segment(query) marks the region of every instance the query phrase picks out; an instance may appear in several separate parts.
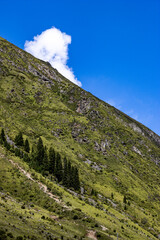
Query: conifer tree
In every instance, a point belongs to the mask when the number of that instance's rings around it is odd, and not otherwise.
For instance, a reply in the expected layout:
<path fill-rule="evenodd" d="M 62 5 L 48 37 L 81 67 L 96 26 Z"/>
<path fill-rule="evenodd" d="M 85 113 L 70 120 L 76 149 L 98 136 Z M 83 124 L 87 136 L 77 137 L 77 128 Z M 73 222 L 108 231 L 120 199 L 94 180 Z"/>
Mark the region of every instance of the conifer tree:
<path fill-rule="evenodd" d="M 19 132 L 19 133 L 15 138 L 15 144 L 18 146 L 23 146 L 24 144 L 22 133 L 23 132 Z"/>
<path fill-rule="evenodd" d="M 125 203 L 127 203 L 127 199 L 125 195 L 124 197 L 123 199 L 123 203 L 127 204 Z"/>
<path fill-rule="evenodd" d="M 10 150 L 11 146 L 10 145 L 6 140 L 5 138 L 4 145 L 7 150 Z"/>
<path fill-rule="evenodd" d="M 46 145 L 44 148 L 44 152 L 43 165 L 43 169 L 47 171 L 49 170 L 48 157 L 48 153 Z"/>
<path fill-rule="evenodd" d="M 21 153 L 19 148 L 16 147 L 15 150 L 15 155 L 20 157 Z"/>
<path fill-rule="evenodd" d="M 30 148 L 28 139 L 26 139 L 24 145 L 24 150 L 29 153 L 30 152 Z"/>
<path fill-rule="evenodd" d="M 40 166 L 41 165 L 42 165 L 44 157 L 44 148 L 42 138 L 41 140 L 40 136 L 37 144 L 37 148 L 36 159 Z"/>
<path fill-rule="evenodd" d="M 67 183 L 68 177 L 68 165 L 66 157 L 64 159 L 64 164 L 63 177 L 63 185 L 67 187 L 68 187 L 68 181 Z"/>
<path fill-rule="evenodd" d="M 71 164 L 69 160 L 68 162 L 68 168 L 67 181 L 67 186 L 70 187 L 71 187 Z"/>
<path fill-rule="evenodd" d="M 75 168 L 74 181 L 74 189 L 78 191 L 79 191 L 80 187 L 79 173 L 77 168 Z"/>
<path fill-rule="evenodd" d="M 61 157 L 59 153 L 57 153 L 56 160 L 55 175 L 59 182 L 62 181 L 63 177 L 63 171 Z"/>
<path fill-rule="evenodd" d="M 6 140 L 4 129 L 2 129 L 1 132 L 1 139 L 4 143 Z"/>
<path fill-rule="evenodd" d="M 91 194 L 91 195 L 95 195 L 94 189 L 92 187 Z"/>
<path fill-rule="evenodd" d="M 27 153 L 24 153 L 23 158 L 24 161 L 26 162 L 30 162 L 30 159 Z"/>
<path fill-rule="evenodd" d="M 71 167 L 70 178 L 70 186 L 68 187 L 73 187 L 75 190 L 75 169 L 72 165 Z"/>
<path fill-rule="evenodd" d="M 55 174 L 55 152 L 53 148 L 51 147 L 50 146 L 49 153 L 49 171 L 51 174 Z"/>
<path fill-rule="evenodd" d="M 34 147 L 32 146 L 31 154 L 31 158 L 32 162 L 35 162 L 36 158 L 36 155 Z"/>

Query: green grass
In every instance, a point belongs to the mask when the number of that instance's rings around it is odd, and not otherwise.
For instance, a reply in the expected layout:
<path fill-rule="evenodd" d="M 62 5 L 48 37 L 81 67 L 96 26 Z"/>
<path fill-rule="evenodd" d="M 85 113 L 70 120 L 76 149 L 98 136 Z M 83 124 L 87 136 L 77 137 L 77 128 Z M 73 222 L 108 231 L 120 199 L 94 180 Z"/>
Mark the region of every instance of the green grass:
<path fill-rule="evenodd" d="M 14 198 L 18 214 L 24 201 L 28 212 L 30 201 L 45 214 L 49 214 L 53 211 L 55 215 L 61 213 L 56 213 L 56 208 L 60 208 L 59 212 L 63 212 L 63 206 L 59 206 L 41 191 L 36 183 L 31 183 L 16 169 L 6 159 L 11 158 L 29 172 L 33 174 L 34 178 L 39 179 L 53 190 L 62 200 L 66 204 L 71 205 L 72 210 L 79 207 L 84 215 L 93 221 L 87 222 L 84 216 L 76 222 L 72 220 L 73 215 L 68 212 L 64 219 L 60 220 L 65 229 L 55 224 L 52 230 L 59 239 L 61 235 L 72 240 L 76 234 L 79 239 L 84 236 L 88 228 L 96 229 L 97 233 L 101 231 L 108 235 L 115 239 L 117 231 L 120 239 L 155 239 L 160 230 L 160 206 L 159 202 L 160 180 L 159 164 L 160 152 L 157 140 L 158 136 L 141 124 L 67 80 L 45 62 L 37 59 L 4 40 L 0 37 L 0 60 L 0 131 L 2 127 L 12 141 L 20 130 L 29 140 L 31 147 L 35 145 L 40 135 L 47 147 L 53 146 L 55 150 L 68 159 L 79 168 L 81 185 L 85 190 L 83 195 L 74 196 L 65 189 L 36 172 L 20 159 L 1 148 L 0 152 L 6 156 L 0 160 L 0 183 L 2 188 L 1 192 L 6 194 L 8 199 L 5 203 L 4 213 L 7 217 L 6 225 L 9 232 L 7 222 L 12 224 L 12 220 L 6 209 Z M 22 230 L 23 234 L 32 226 L 36 226 L 33 235 L 41 237 L 38 226 L 42 222 L 47 229 L 48 222 L 43 219 L 39 221 L 38 213 L 33 217 L 34 223 L 29 219 L 23 233 L 21 224 L 19 232 L 10 226 L 11 232 L 18 236 Z M 95 222 L 105 226 L 108 230 L 103 232 L 101 228 L 94 228 Z M 123 201 L 124 194 L 129 202 L 126 211 Z M 93 198 L 96 204 L 95 208 L 89 203 L 89 198 Z M 89 194 L 93 188 L 98 193 L 94 197 Z M 15 217 L 17 224 L 23 221 Z M 133 129 L 133 124 L 141 131 Z M 95 166 L 99 166 L 102 170 L 96 170 Z M 91 164 L 86 163 L 87 159 L 91 161 Z M 45 77 L 50 81 L 44 81 Z M 113 192 L 113 199 L 110 197 Z M 33 195 L 32 200 L 29 195 Z"/>

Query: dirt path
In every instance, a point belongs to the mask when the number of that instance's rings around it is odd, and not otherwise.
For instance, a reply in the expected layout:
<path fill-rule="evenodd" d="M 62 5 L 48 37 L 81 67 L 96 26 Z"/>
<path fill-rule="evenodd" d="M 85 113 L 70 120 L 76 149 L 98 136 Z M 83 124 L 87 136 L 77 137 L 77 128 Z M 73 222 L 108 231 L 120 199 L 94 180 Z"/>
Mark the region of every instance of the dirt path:
<path fill-rule="evenodd" d="M 45 193 L 51 198 L 55 200 L 57 203 L 61 203 L 61 200 L 55 195 L 54 195 L 49 191 L 48 190 L 47 186 L 38 181 L 37 182 L 41 190 Z"/>
<path fill-rule="evenodd" d="M 89 229 L 86 235 L 86 237 L 90 238 L 94 240 L 98 240 L 96 236 L 96 231 L 90 230 Z"/>
<path fill-rule="evenodd" d="M 34 182 L 36 181 L 31 177 L 31 174 L 27 172 L 16 163 L 12 161 L 14 160 L 9 159 L 9 162 L 17 168 L 29 179 Z"/>
<path fill-rule="evenodd" d="M 55 201 L 63 206 L 63 207 L 68 208 L 68 206 L 67 206 L 63 203 L 62 202 L 59 198 L 58 196 L 52 194 L 48 189 L 46 185 L 39 181 L 37 181 L 32 178 L 30 173 L 25 171 L 22 167 L 19 166 L 19 164 L 14 162 L 13 160 L 9 159 L 7 160 L 15 167 L 20 170 L 21 173 L 24 174 L 27 178 L 36 183 L 40 186 L 38 187 L 51 198 L 55 200 Z M 3 158 L 6 156 L 1 154 L 0 153 L 0 157 L 4 157 Z"/>

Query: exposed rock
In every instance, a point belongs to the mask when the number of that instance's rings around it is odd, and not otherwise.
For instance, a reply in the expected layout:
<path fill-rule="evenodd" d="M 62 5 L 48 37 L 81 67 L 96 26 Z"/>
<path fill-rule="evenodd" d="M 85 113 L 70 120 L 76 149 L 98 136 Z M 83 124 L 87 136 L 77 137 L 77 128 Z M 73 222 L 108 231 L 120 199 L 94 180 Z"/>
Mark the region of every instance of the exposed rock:
<path fill-rule="evenodd" d="M 96 233 L 96 231 L 90 230 L 88 230 L 88 234 L 87 232 L 86 237 L 91 238 L 89 239 L 97 240 Z"/>
<path fill-rule="evenodd" d="M 109 229 L 105 227 L 106 226 L 101 225 L 101 227 L 103 231 L 107 231 Z"/>
<path fill-rule="evenodd" d="M 93 162 L 88 159 L 86 159 L 85 163 L 89 164 L 89 165 Z"/>
<path fill-rule="evenodd" d="M 92 99 L 88 98 L 89 99 L 86 98 L 82 99 L 80 102 L 79 100 L 78 106 L 76 110 L 76 112 L 80 113 L 81 114 L 87 113 L 90 109 L 91 107 L 91 100 Z"/>
<path fill-rule="evenodd" d="M 105 156 L 107 154 L 106 149 L 106 147 L 109 147 L 109 144 L 107 139 L 103 140 L 105 141 L 101 141 L 100 145 L 97 141 L 93 142 L 95 143 L 95 145 L 94 149 L 97 151 L 102 152 Z"/>
<path fill-rule="evenodd" d="M 145 129 L 146 132 L 151 139 L 159 146 L 160 146 L 160 136 L 159 136 L 150 130 L 149 129 Z"/>
<path fill-rule="evenodd" d="M 89 164 L 90 166 L 96 170 L 100 171 L 102 168 L 98 165 L 97 164 L 97 163 L 90 161 L 92 160 L 86 159 L 85 163 Z"/>
<path fill-rule="evenodd" d="M 69 192 L 75 196 L 77 197 L 78 195 L 78 193 L 77 193 L 72 190 L 68 189 L 68 193 Z"/>
<path fill-rule="evenodd" d="M 91 110 L 93 111 L 90 111 L 89 116 L 93 118 L 92 119 L 102 118 L 101 117 L 99 111 L 95 110 Z"/>
<path fill-rule="evenodd" d="M 58 136 L 63 135 L 63 130 L 61 129 L 55 129 L 57 130 L 53 129 L 52 132 L 53 135 L 57 137 L 60 137 Z"/>
<path fill-rule="evenodd" d="M 89 203 L 92 203 L 93 206 L 96 206 L 97 204 L 95 200 L 91 198 L 88 198 Z"/>
<path fill-rule="evenodd" d="M 143 136 L 144 134 L 140 128 L 134 123 L 130 123 L 129 125 L 134 131 L 142 134 Z"/>
<path fill-rule="evenodd" d="M 98 171 L 102 170 L 100 169 L 103 169 L 94 162 L 93 166 L 92 164 L 92 168 L 93 168 Z"/>
<path fill-rule="evenodd" d="M 142 155 L 142 154 L 139 149 L 134 146 L 132 148 L 134 152 L 138 153 L 141 157 Z"/>
<path fill-rule="evenodd" d="M 78 156 L 78 157 L 82 159 L 83 157 L 83 155 L 79 153 Z"/>
<path fill-rule="evenodd" d="M 16 148 L 17 148 L 14 142 L 10 139 L 8 135 L 6 135 L 6 139 L 8 143 Z"/>
<path fill-rule="evenodd" d="M 80 187 L 81 194 L 83 195 L 85 191 L 84 188 L 85 187 Z"/>
<path fill-rule="evenodd" d="M 112 201 L 113 200 L 107 199 L 107 200 L 110 204 L 111 202 L 111 204 L 114 208 L 118 205 L 116 204 Z"/>

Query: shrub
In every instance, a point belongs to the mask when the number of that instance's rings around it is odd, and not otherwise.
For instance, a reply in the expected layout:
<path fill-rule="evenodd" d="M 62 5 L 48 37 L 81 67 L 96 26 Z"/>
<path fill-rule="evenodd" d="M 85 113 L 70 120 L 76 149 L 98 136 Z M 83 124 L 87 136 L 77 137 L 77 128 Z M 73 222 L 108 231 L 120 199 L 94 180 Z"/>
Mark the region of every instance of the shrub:
<path fill-rule="evenodd" d="M 15 239 L 18 240 L 23 240 L 23 237 L 21 236 L 19 236 Z"/>
<path fill-rule="evenodd" d="M 15 138 L 15 144 L 18 146 L 23 146 L 24 144 L 23 137 L 21 132 L 19 132 L 19 133 Z"/>
<path fill-rule="evenodd" d="M 146 225 L 148 221 L 145 217 L 141 219 L 141 223 L 145 225 L 145 223 Z"/>
<path fill-rule="evenodd" d="M 74 220 L 77 220 L 78 218 L 77 214 L 76 216 L 75 214 L 73 217 Z"/>
<path fill-rule="evenodd" d="M 8 236 L 11 238 L 13 238 L 13 234 L 9 232 L 7 235 Z"/>

